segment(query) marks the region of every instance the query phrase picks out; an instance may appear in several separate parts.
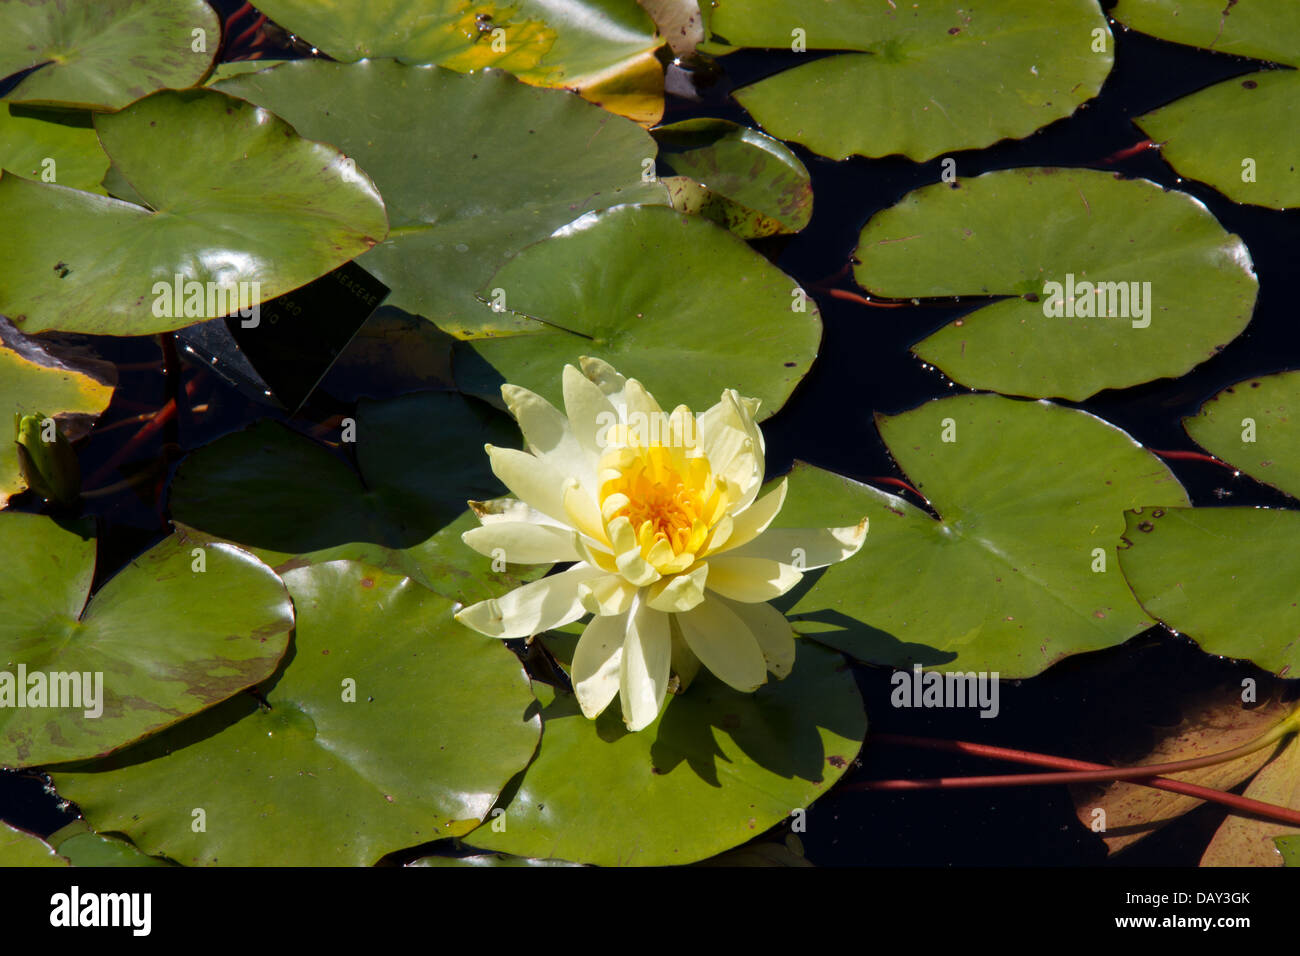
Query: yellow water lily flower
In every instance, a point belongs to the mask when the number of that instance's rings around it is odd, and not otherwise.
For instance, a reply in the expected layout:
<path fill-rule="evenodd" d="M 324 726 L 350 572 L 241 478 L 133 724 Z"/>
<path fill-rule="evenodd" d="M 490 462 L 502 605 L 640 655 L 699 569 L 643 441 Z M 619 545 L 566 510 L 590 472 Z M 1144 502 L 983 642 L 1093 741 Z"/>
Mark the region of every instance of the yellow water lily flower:
<path fill-rule="evenodd" d="M 593 719 L 619 694 L 624 722 L 638 731 L 657 719 L 673 673 L 685 690 L 702 664 L 729 686 L 748 693 L 765 683 L 769 671 L 780 679 L 789 673 L 795 658 L 794 634 L 783 614 L 765 602 L 790 591 L 806 571 L 843 560 L 857 552 L 867 533 L 866 517 L 855 527 L 805 530 L 769 529 L 786 498 L 786 479 L 759 498 L 765 465 L 765 442 L 754 418 L 760 403 L 726 389 L 717 404 L 697 417 L 684 404 L 666 415 L 645 388 L 599 359 L 582 358 L 581 369 L 566 365 L 563 376 L 564 413 L 528 389 L 504 384 L 501 392 L 525 439 L 527 451 L 486 446 L 494 473 L 516 497 L 470 503 L 483 525 L 462 535 L 465 543 L 482 554 L 514 564 L 577 562 L 563 571 L 459 611 L 455 618 L 481 633 L 500 638 L 525 638 L 593 614 L 577 645 L 570 674 L 583 714 Z"/>

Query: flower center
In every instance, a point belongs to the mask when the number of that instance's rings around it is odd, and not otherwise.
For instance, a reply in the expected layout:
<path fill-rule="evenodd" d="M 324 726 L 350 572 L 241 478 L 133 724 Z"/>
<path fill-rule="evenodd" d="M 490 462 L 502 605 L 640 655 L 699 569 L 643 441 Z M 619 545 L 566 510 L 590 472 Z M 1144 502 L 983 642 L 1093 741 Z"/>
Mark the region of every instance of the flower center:
<path fill-rule="evenodd" d="M 711 528 L 725 512 L 726 496 L 723 485 L 715 480 L 708 459 L 699 455 L 689 456 L 681 449 L 652 445 L 648 447 L 625 447 L 619 450 L 601 490 L 602 503 L 619 504 L 614 510 L 604 509 L 607 522 L 623 516 L 630 521 L 643 557 L 654 563 L 664 552 L 662 541 L 670 548 L 673 557 L 696 555 L 707 541 Z"/>

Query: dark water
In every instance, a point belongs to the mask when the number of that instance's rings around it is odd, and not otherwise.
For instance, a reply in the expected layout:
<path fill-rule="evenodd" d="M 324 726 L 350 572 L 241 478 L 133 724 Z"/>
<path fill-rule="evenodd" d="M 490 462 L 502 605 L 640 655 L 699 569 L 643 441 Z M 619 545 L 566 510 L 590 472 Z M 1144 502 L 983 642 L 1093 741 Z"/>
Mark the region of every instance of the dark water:
<path fill-rule="evenodd" d="M 1106 166 L 1101 160 L 1145 138 L 1129 119 L 1225 78 L 1257 70 L 1255 62 L 1169 44 L 1115 27 L 1116 64 L 1098 100 L 1024 140 L 953 154 L 960 177 L 1016 166 L 1061 165 L 1111 169 L 1189 192 L 1205 203 L 1224 226 L 1246 240 L 1261 284 L 1256 310 L 1247 332 L 1185 377 L 1097 395 L 1078 404 L 1158 450 L 1196 450 L 1178 422 L 1219 390 L 1246 377 L 1300 366 L 1300 334 L 1284 296 L 1300 254 L 1300 215 L 1235 205 L 1203 185 L 1181 181 L 1154 150 Z M 1175 723 L 1183 696 L 1201 688 L 1263 674 L 1250 666 L 1202 654 L 1191 641 L 1154 627 L 1119 648 L 1067 659 L 1034 680 L 1004 684 L 999 719 L 982 721 L 975 711 L 894 710 L 889 704 L 889 670 L 855 665 L 873 730 L 978 741 L 1107 762 L 1152 726 Z M 1101 840 L 1078 824 L 1064 786 L 897 794 L 832 792 L 811 806 L 802 838 L 810 860 L 823 864 L 945 865 L 1094 864 L 1106 861 Z M 872 412 L 893 414 L 962 390 L 910 354 L 908 347 L 979 303 L 941 304 L 902 309 L 871 309 L 815 292 L 825 327 L 819 359 L 786 406 L 765 424 L 771 474 L 781 473 L 797 458 L 860 480 L 900 476 L 873 427 Z M 833 162 L 794 147 L 814 177 L 815 205 L 811 225 L 798 236 L 765 240 L 757 245 L 807 290 L 848 263 L 863 223 L 912 189 L 939 181 L 939 160 L 917 164 L 900 158 Z M 881 745 L 867 747 L 846 780 L 1006 773 L 1015 768 L 987 761 Z M 744 52 L 723 59 L 724 75 L 699 104 L 670 97 L 664 122 L 708 114 L 749 122 L 726 92 L 808 58 L 777 52 Z M 1202 807 L 1117 858 L 1120 865 L 1195 865 L 1225 811 Z M 1199 507 L 1220 504 L 1295 506 L 1284 495 L 1212 464 L 1175 460 L 1168 463 Z M 99 578 L 159 537 L 162 526 L 148 499 L 118 496 L 99 505 L 107 532 Z M 204 421 L 180 419 L 160 439 L 192 448 L 266 413 L 213 380 L 192 399 L 213 406 Z M 46 791 L 39 775 L 0 773 L 0 819 L 47 834 L 71 819 Z M 160 406 L 166 397 L 159 370 L 126 371 L 105 423 Z M 118 362 L 151 362 L 159 357 L 154 340 L 101 340 L 99 351 Z M 93 473 L 128 432 L 83 444 L 83 468 Z M 349 406 L 318 393 L 303 417 L 318 420 Z"/>

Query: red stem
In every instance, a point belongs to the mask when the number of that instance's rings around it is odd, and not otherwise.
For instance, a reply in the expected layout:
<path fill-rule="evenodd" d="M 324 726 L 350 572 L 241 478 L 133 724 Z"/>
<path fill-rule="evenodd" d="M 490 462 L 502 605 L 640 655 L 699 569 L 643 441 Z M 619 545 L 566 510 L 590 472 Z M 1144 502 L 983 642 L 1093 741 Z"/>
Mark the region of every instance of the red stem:
<path fill-rule="evenodd" d="M 1161 778 L 1153 774 L 1186 762 L 1119 768 L 1032 752 L 969 742 L 878 733 L 869 738 L 877 742 L 928 748 L 1003 760 L 1011 762 L 1068 769 L 1073 772 L 991 776 L 869 781 L 844 786 L 844 790 L 877 790 L 881 791 L 955 789 L 1120 780 L 1222 804 L 1239 811 L 1279 822 L 1300 826 L 1300 811 L 1263 802 L 1186 782 Z"/>
<path fill-rule="evenodd" d="M 175 399 L 169 399 L 148 422 L 147 422 L 100 467 L 84 484 L 91 490 L 100 485 L 118 468 L 118 466 L 177 415 L 177 403 Z M 195 375 L 186 385 L 184 391 L 187 399 L 192 397 L 198 386 L 202 376 Z"/>
<path fill-rule="evenodd" d="M 1176 460 L 1191 460 L 1207 462 L 1235 471 L 1236 469 L 1214 457 L 1200 452 L 1175 450 L 1171 451 L 1148 449 L 1152 453 L 1164 458 Z"/>
<path fill-rule="evenodd" d="M 929 501 L 919 491 L 905 481 L 897 478 L 885 476 L 869 478 L 870 481 L 888 484 L 905 489 L 911 492 L 923 501 Z"/>

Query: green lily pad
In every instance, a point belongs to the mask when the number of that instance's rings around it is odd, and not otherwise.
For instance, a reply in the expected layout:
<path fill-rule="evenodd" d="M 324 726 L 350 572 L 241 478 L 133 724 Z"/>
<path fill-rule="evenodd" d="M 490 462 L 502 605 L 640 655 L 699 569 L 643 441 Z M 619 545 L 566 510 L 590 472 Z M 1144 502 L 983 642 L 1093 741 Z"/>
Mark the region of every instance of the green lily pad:
<path fill-rule="evenodd" d="M 1250 320 L 1258 288 L 1249 253 L 1241 238 L 1227 232 L 1198 200 L 1144 180 L 1122 180 L 1109 173 L 1080 169 L 1014 169 L 923 187 L 871 219 L 861 233 L 856 280 L 876 295 L 888 297 L 1013 296 L 981 307 L 918 343 L 912 351 L 962 384 L 1009 394 L 1082 400 L 1105 388 L 1123 388 L 1166 376 L 1177 377 L 1209 358 L 1241 333 Z M 1105 296 L 1086 293 L 1080 283 L 1100 286 Z"/>
<path fill-rule="evenodd" d="M 1186 431 L 1199 445 L 1253 477 L 1300 499 L 1300 371 L 1290 371 L 1244 381 L 1229 387 L 1205 403 L 1196 415 L 1183 420 Z"/>
<path fill-rule="evenodd" d="M 842 160 L 853 154 L 876 157 L 900 153 L 920 162 L 954 150 L 982 148 L 1003 139 L 1024 137 L 1053 121 L 1070 115 L 1080 104 L 1097 95 L 1113 64 L 1113 38 L 1096 0 L 988 0 L 982 3 L 826 3 L 821 0 L 713 0 L 709 26 L 716 40 L 736 46 L 836 52 L 740 89 L 733 95 L 764 128 L 781 139 L 798 141 L 819 154 Z"/>
<path fill-rule="evenodd" d="M 1300 8 L 1291 3 L 1227 3 L 1222 0 L 1119 0 L 1110 15 L 1133 29 L 1177 43 L 1207 48 L 1222 53 L 1290 64 L 1300 63 Z"/>
<path fill-rule="evenodd" d="M 763 401 L 762 415 L 772 414 L 783 404 L 816 357 L 821 331 L 819 312 L 794 281 L 732 234 L 708 221 L 659 206 L 624 206 L 588 216 L 514 257 L 489 281 L 484 296 L 503 295 L 505 307 L 542 323 L 536 331 L 473 341 L 462 347 L 475 356 L 457 361 L 457 383 L 472 394 L 493 395 L 502 380 L 531 389 L 558 405 L 561 401 L 559 369 L 585 355 L 603 358 L 625 375 L 637 378 L 669 407 L 683 402 L 699 412 L 716 404 L 723 386 Z"/>
<path fill-rule="evenodd" d="M 49 842 L 62 857 L 77 867 L 135 867 L 154 868 L 171 866 L 167 861 L 146 855 L 128 841 L 115 837 L 94 832 L 84 820 L 78 820 L 50 835 Z"/>
<path fill-rule="evenodd" d="M 707 216 L 746 240 L 781 233 L 800 232 L 811 220 L 813 195 L 809 174 L 800 160 L 786 146 L 757 131 L 725 120 L 698 118 L 658 127 L 652 133 L 660 147 L 660 160 L 687 181 L 670 188 L 674 208 Z"/>
<path fill-rule="evenodd" d="M 509 72 L 530 84 L 573 90 L 613 111 L 647 123 L 656 122 L 663 112 L 663 71 L 653 53 L 662 43 L 649 16 L 632 0 L 346 0 L 267 0 L 259 9 L 336 60 L 348 63 L 367 58 L 391 57 L 408 63 L 435 64 L 464 73 L 491 67 Z"/>
<path fill-rule="evenodd" d="M 172 486 L 170 506 L 175 520 L 246 547 L 280 571 L 304 564 L 343 558 L 364 561 L 410 577 L 434 591 L 467 604 L 496 595 L 502 586 L 512 586 L 544 573 L 545 568 L 510 565 L 493 574 L 490 560 L 474 553 L 460 541 L 460 534 L 480 524 L 466 508 L 466 501 L 488 499 L 504 493 L 481 446 L 486 441 L 506 446 L 518 445 L 518 434 L 505 416 L 471 398 L 452 393 L 417 393 L 382 402 L 360 401 L 355 420 L 357 469 L 314 441 L 266 419 L 244 431 L 228 435 L 190 454 L 179 466 Z"/>
<path fill-rule="evenodd" d="M 285 122 L 241 100 L 208 89 L 157 93 L 116 114 L 96 116 L 96 128 L 107 155 L 151 208 L 8 175 L 0 179 L 0 208 L 6 218 L 29 226 L 0 234 L 0 310 L 27 332 L 48 329 L 102 334 L 135 335 L 172 330 L 235 311 L 221 306 L 212 290 L 178 305 L 170 293 L 178 280 L 246 287 L 251 304 L 270 299 L 326 273 L 381 241 L 388 230 L 382 201 L 369 180 L 332 147 L 300 138 Z M 203 143 L 203 149 L 177 149 L 177 144 Z"/>
<path fill-rule="evenodd" d="M 1066 656 L 1117 645 L 1152 624 L 1134 599 L 1116 561 L 1115 548 L 1124 529 L 1123 510 L 1140 504 L 1187 505 L 1186 494 L 1166 466 L 1122 431 L 1082 411 L 988 395 L 967 395 L 936 400 L 893 417 L 876 416 L 879 430 L 900 468 L 929 500 L 939 518 L 901 499 L 832 473 L 801 465 L 791 473 L 787 498 L 774 526 L 793 528 L 839 527 L 869 517 L 871 531 L 860 553 L 785 599 L 794 629 L 866 662 L 903 667 L 919 664 L 944 671 L 998 672 L 1002 678 L 1030 678 Z"/>
<path fill-rule="evenodd" d="M 0 513 L 0 551 L 8 557 L 0 594 L 0 766 L 23 767 L 81 760 L 109 753 L 231 697 L 272 673 L 285 652 L 295 620 L 285 587 L 271 570 L 246 551 L 190 533 L 175 533 L 141 555 L 87 599 L 95 567 L 95 541 L 81 532 L 36 514 Z"/>
<path fill-rule="evenodd" d="M 214 11 L 204 0 L 96 0 L 92 3 L 51 0 L 0 0 L 0 78 L 38 66 L 6 96 L 12 102 L 114 111 L 158 89 L 190 87 L 206 74 L 220 43 L 220 24 Z"/>
<path fill-rule="evenodd" d="M 507 781 L 525 766 L 536 747 L 540 727 L 528 682 L 517 659 L 498 641 L 477 636 L 452 620 L 452 602 L 402 577 L 351 561 L 337 561 L 289 570 L 283 575 L 298 611 L 293 658 L 272 684 L 264 685 L 266 707 L 246 694 L 119 755 L 53 775 L 59 794 L 76 802 L 96 829 L 126 833 L 143 852 L 190 865 L 370 865 L 393 850 L 467 832 L 485 816 Z"/>
<path fill-rule="evenodd" d="M 642 129 L 561 92 L 535 89 L 494 71 L 465 75 L 434 67 L 412 67 L 385 60 L 343 64 L 307 59 L 220 83 L 218 88 L 258 104 L 289 120 L 302 135 L 334 143 L 367 171 L 384 196 L 392 229 L 387 238 L 358 262 L 392 288 L 387 304 L 428 318 L 460 338 L 539 329 L 539 324 L 492 311 L 475 296 L 503 261 L 591 209 L 629 202 L 667 202 L 663 186 L 642 179 L 647 162 L 653 175 L 654 142 Z"/>
<path fill-rule="evenodd" d="M 746 695 L 732 690 L 702 670 L 687 692 L 669 702 L 657 721 L 638 733 L 626 732 L 616 703 L 593 722 L 582 716 L 575 698 L 540 684 L 534 686 L 542 705 L 543 744 L 504 812 L 466 837 L 466 843 L 492 851 L 594 864 L 651 866 L 695 862 L 750 840 L 823 794 L 856 758 L 867 723 L 853 676 L 841 656 L 801 641 L 791 676 Z"/>
<path fill-rule="evenodd" d="M 24 109 L 10 104 L 7 109 L 0 110 L 0 168 L 31 180 L 49 182 L 85 191 L 105 193 L 101 183 L 110 164 L 87 114 Z"/>
<path fill-rule="evenodd" d="M 1140 513 L 1127 515 L 1126 548 L 1120 555 L 1123 571 L 1139 601 L 1150 614 L 1193 639 L 1207 652 L 1251 661 L 1284 677 L 1300 673 L 1300 596 L 1296 584 L 1300 574 L 1295 545 L 1300 531 L 1300 511 L 1216 507 L 1189 509 L 1145 509 Z"/>
<path fill-rule="evenodd" d="M 56 851 L 40 837 L 0 821 L 0 867 L 44 867 L 69 866 L 68 861 L 58 855 Z"/>
<path fill-rule="evenodd" d="M 23 342 L 23 352 L 0 345 L 0 502 L 27 488 L 10 424 L 14 415 L 50 415 L 61 426 L 69 416 L 98 416 L 109 405 L 114 387 L 91 375 L 68 366 L 54 356 L 30 343 Z"/>
<path fill-rule="evenodd" d="M 1287 119 L 1300 97 L 1300 71 L 1262 71 L 1245 77 L 1236 77 L 1180 99 L 1134 120 L 1152 141 L 1161 144 L 1161 155 L 1183 176 L 1212 186 L 1235 202 L 1281 209 L 1300 207 L 1300 167 L 1295 160 L 1300 153 L 1300 127 Z"/>
<path fill-rule="evenodd" d="M 1261 72 L 1229 79 L 1134 119 L 1152 141 L 1160 143 L 1162 155 L 1181 175 L 1210 185 L 1234 201 L 1281 209 L 1300 206 L 1300 172 L 1294 159 L 1300 152 L 1300 131 L 1287 119 L 1300 93 L 1300 75 L 1294 70 Z M 1171 41 L 1292 66 L 1300 66 L 1300 7 L 1287 3 L 1225 3 L 1220 0 L 1121 0 L 1111 14 L 1134 29 Z"/>
<path fill-rule="evenodd" d="M 1275 837 L 1275 843 L 1284 860 L 1284 865 L 1288 867 L 1300 867 L 1300 836 Z"/>

